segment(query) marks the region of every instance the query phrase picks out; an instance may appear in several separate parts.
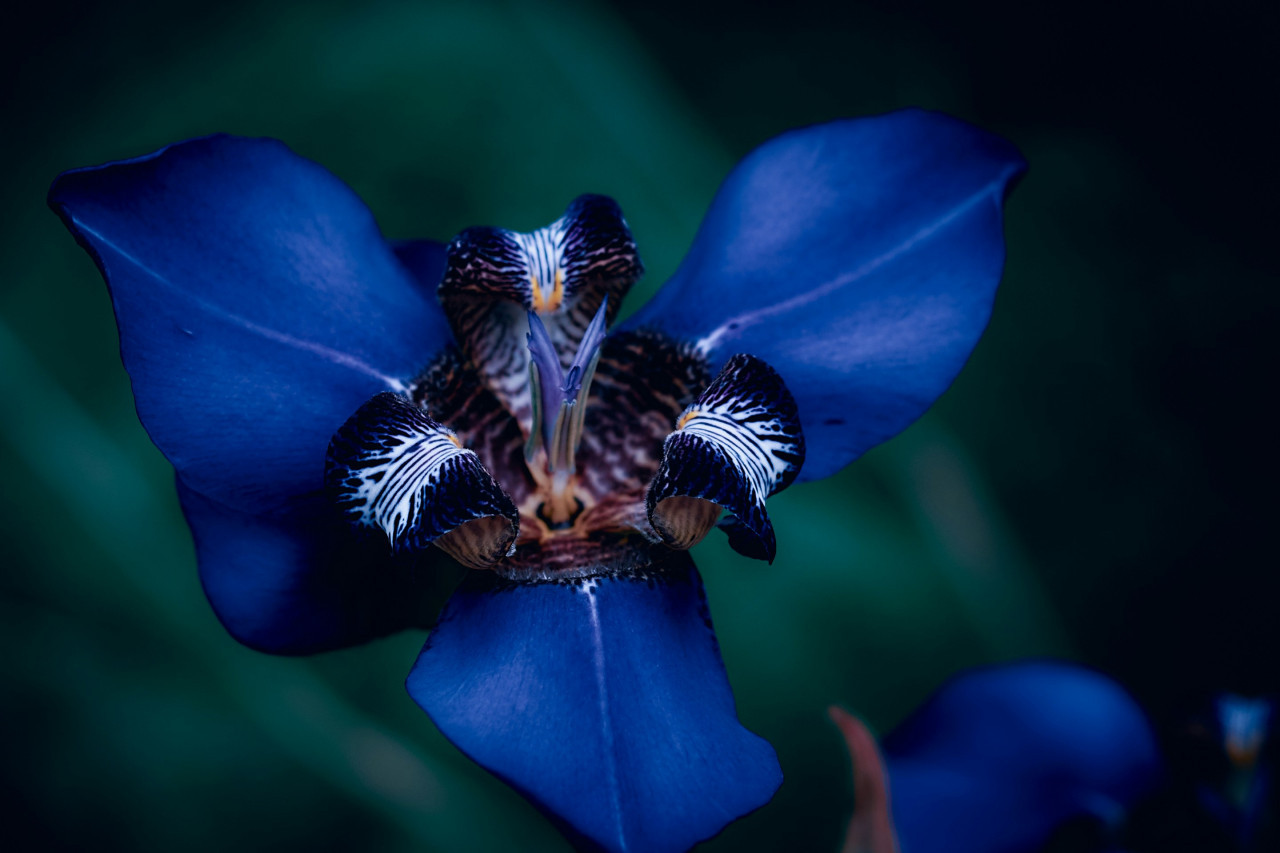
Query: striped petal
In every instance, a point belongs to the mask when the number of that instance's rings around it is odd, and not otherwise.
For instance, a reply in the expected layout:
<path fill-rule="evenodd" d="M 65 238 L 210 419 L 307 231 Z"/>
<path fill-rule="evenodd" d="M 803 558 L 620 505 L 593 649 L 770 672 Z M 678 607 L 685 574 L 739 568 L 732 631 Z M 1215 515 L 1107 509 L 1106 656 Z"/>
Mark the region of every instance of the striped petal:
<path fill-rule="evenodd" d="M 655 536 L 647 517 L 646 493 L 660 465 L 663 443 L 681 413 L 713 379 L 702 358 L 691 348 L 652 332 L 624 332 L 610 335 L 603 343 L 591 390 L 591 403 L 587 410 L 577 461 L 579 486 L 595 499 L 584 515 L 584 526 L 621 532 L 638 532 L 652 540 Z"/>
<path fill-rule="evenodd" d="M 526 437 L 532 430 L 532 402 L 528 386 L 527 311 L 537 312 L 566 371 L 594 315 L 609 296 L 606 318 L 611 322 L 624 296 L 643 271 L 631 233 L 615 201 L 601 195 L 583 195 L 570 204 L 562 217 L 547 227 L 526 233 L 486 227 L 465 229 L 449 244 L 447 264 L 438 293 L 459 344 L 500 400 L 518 420 Z"/>
<path fill-rule="evenodd" d="M 776 551 L 775 536 L 765 508 L 765 499 L 794 481 L 804 461 L 805 447 L 795 402 L 779 375 L 766 363 L 751 355 L 739 354 L 730 358 L 714 381 L 680 417 L 676 429 L 664 442 L 662 463 L 648 491 L 646 503 L 650 523 L 668 546 L 680 549 L 692 547 L 715 525 L 722 507 L 734 515 L 730 544 L 745 555 L 772 561 Z"/>
<path fill-rule="evenodd" d="M 383 392 L 361 407 L 332 438 L 327 458 L 326 481 L 339 509 L 357 526 L 383 531 L 393 551 L 420 551 L 433 542 L 462 563 L 473 568 L 488 569 L 509 552 L 518 532 L 518 515 L 515 506 L 472 451 L 462 448 L 453 433 L 402 397 Z"/>

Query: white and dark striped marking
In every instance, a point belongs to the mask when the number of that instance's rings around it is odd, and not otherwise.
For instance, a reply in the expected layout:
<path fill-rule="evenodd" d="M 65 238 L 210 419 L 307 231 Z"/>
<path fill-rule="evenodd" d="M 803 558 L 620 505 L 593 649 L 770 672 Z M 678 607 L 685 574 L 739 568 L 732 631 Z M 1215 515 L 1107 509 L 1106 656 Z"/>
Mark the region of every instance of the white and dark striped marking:
<path fill-rule="evenodd" d="M 646 505 L 650 522 L 668 546 L 688 549 L 712 529 L 722 508 L 732 513 L 730 544 L 746 555 L 772 561 L 776 550 L 775 536 L 765 508 L 765 499 L 790 484 L 797 476 L 804 459 L 804 442 L 795 401 L 776 371 L 755 356 L 740 354 L 731 357 L 710 385 L 678 419 L 675 430 L 664 441 L 662 462 L 647 492 Z"/>
<path fill-rule="evenodd" d="M 434 543 L 471 568 L 490 568 L 508 553 L 518 533 L 518 515 L 515 505 L 472 451 L 462 448 L 452 433 L 402 396 L 383 392 L 364 404 L 332 437 L 326 460 L 326 482 L 338 508 L 357 526 L 383 531 L 393 551 L 420 550 Z"/>

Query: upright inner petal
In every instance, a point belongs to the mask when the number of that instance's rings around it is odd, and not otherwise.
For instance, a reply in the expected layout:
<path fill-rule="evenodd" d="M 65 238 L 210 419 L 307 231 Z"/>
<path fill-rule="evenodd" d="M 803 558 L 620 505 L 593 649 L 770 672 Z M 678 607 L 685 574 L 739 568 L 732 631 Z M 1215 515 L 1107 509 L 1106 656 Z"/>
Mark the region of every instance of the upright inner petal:
<path fill-rule="evenodd" d="M 563 242 L 567 224 L 563 217 L 550 225 L 529 233 L 511 232 L 511 236 L 523 252 L 529 281 L 532 310 L 539 314 L 556 312 L 560 308 L 564 298 Z"/>
<path fill-rule="evenodd" d="M 541 229 L 526 233 L 490 228 L 473 228 L 463 231 L 449 244 L 447 265 L 438 293 L 459 344 L 490 389 L 517 421 L 526 439 L 535 431 L 533 395 L 528 380 L 529 352 L 524 342 L 529 332 L 529 311 L 538 316 L 562 369 L 569 370 L 595 315 L 606 305 L 605 324 L 616 312 L 621 300 L 643 271 L 632 236 L 615 202 L 605 197 L 587 195 L 573 201 L 560 219 Z"/>

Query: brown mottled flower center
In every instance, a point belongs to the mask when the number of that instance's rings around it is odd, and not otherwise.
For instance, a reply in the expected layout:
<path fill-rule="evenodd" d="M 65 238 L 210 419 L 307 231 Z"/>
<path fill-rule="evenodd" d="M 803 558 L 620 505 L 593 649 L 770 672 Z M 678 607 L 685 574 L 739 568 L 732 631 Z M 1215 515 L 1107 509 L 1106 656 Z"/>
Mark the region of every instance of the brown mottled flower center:
<path fill-rule="evenodd" d="M 711 380 L 705 360 L 691 348 L 653 332 L 614 333 L 605 340 L 585 404 L 583 426 L 574 469 L 565 482 L 556 483 L 539 456 L 530 461 L 526 453 L 526 435 L 471 362 L 455 347 L 448 348 L 413 384 L 410 395 L 432 418 L 452 428 L 465 446 L 473 450 L 520 510 L 520 529 L 515 553 L 501 561 L 497 571 L 515 577 L 545 578 L 607 574 L 642 568 L 650 563 L 659 537 L 647 520 L 645 493 L 660 464 L 663 442 L 683 410 Z"/>

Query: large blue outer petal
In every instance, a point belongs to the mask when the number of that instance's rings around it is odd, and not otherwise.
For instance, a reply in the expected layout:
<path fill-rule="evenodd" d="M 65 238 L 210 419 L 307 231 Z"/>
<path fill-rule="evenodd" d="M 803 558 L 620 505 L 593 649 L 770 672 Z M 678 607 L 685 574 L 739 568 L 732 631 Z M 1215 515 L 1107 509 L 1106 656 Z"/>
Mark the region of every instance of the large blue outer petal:
<path fill-rule="evenodd" d="M 232 636 L 257 649 L 280 653 L 311 652 L 352 644 L 416 623 L 420 579 L 391 557 L 385 543 L 358 539 L 333 513 L 323 492 L 324 458 L 331 435 L 368 399 L 411 378 L 451 337 L 428 280 L 443 268 L 444 246 L 425 242 L 400 245 L 401 261 L 384 242 L 368 209 L 340 180 L 275 140 L 218 136 L 175 144 L 143 158 L 65 173 L 51 187 L 49 203 L 96 261 L 108 283 L 120 332 L 121 349 L 143 425 L 179 474 L 179 497 L 194 535 L 201 578 L 213 608 Z"/>
<path fill-rule="evenodd" d="M 911 423 L 950 385 L 986 327 L 1003 264 L 1002 205 L 1009 183 L 1025 169 L 1024 160 L 1010 144 L 953 118 L 909 109 L 875 118 L 840 121 L 786 133 L 755 150 L 736 167 L 721 187 L 684 262 L 662 290 L 627 323 L 628 327 L 654 327 L 680 338 L 702 342 L 714 369 L 737 351 L 756 355 L 778 370 L 797 401 L 809 453 L 799 481 L 824 478 Z"/>
<path fill-rule="evenodd" d="M 324 454 L 332 433 L 366 400 L 413 377 L 451 336 L 435 300 L 416 283 L 384 241 L 368 209 L 338 178 L 274 140 L 216 136 L 175 144 L 143 158 L 63 173 L 50 189 L 49 202 L 97 262 L 110 288 L 120 333 L 122 357 L 132 381 L 139 416 L 150 435 L 189 487 L 236 509 L 251 512 L 274 510 L 323 486 Z"/>
<path fill-rule="evenodd" d="M 978 670 L 950 681 L 882 743 L 889 771 L 891 808 L 903 853 L 1019 853 L 1040 848 L 1063 821 L 1086 813 L 1111 821 L 1155 786 L 1161 772 L 1155 735 L 1141 708 L 1119 685 L 1099 674 L 1077 666 L 1051 662 L 1034 662 Z"/>
<path fill-rule="evenodd" d="M 651 579 L 597 578 L 588 593 L 579 582 L 515 585 L 476 572 L 455 593 L 408 679 L 407 689 L 447 737 L 465 753 L 528 797 L 585 846 L 613 851 L 681 851 L 717 833 L 729 822 L 769 801 L 782 779 L 773 747 L 740 725 L 708 615 L 701 579 L 682 551 L 671 571 Z"/>

